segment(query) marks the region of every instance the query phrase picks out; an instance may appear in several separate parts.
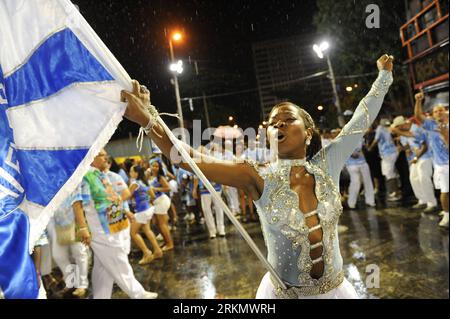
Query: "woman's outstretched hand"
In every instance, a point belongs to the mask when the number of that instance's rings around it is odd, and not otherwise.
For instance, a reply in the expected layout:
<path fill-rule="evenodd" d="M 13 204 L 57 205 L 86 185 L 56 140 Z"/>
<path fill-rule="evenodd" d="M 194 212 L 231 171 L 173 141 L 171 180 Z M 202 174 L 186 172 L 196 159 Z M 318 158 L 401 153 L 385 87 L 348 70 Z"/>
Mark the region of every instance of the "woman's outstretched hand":
<path fill-rule="evenodd" d="M 150 115 L 147 108 L 150 103 L 150 93 L 145 86 L 141 86 L 138 81 L 134 80 L 132 82 L 133 87 L 131 92 L 125 90 L 121 91 L 121 102 L 129 102 L 126 110 L 124 116 L 131 121 L 136 123 L 143 127 L 146 127 L 150 119 Z"/>
<path fill-rule="evenodd" d="M 386 54 L 385 54 L 379 58 L 377 62 L 377 66 L 380 72 L 382 70 L 392 71 L 393 69 L 393 62 L 394 58 L 392 55 L 390 56 Z"/>

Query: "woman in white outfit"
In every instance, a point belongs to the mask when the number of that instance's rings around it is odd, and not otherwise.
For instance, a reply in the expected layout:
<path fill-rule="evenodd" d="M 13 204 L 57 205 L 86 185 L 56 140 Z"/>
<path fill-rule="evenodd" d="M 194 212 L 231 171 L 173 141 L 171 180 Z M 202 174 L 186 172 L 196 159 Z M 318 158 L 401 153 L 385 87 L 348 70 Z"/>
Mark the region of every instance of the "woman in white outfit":
<path fill-rule="evenodd" d="M 141 249 L 143 256 L 139 263 L 141 265 L 147 264 L 156 259 L 162 258 L 163 253 L 159 246 L 155 236 L 149 225 L 154 213 L 154 207 L 151 207 L 150 202 L 150 196 L 154 197 L 155 195 L 145 179 L 145 172 L 143 168 L 137 165 L 133 165 L 130 169 L 129 173 L 130 179 L 129 191 L 135 202 L 135 215 L 134 213 L 135 220 L 131 226 L 131 237 L 135 244 Z M 143 228 L 144 233 L 150 242 L 153 248 L 153 252 L 148 248 L 139 232 Z"/>
<path fill-rule="evenodd" d="M 155 196 L 152 200 L 153 200 L 154 211 L 156 218 L 156 222 L 159 229 L 164 239 L 165 244 L 162 248 L 162 252 L 172 250 L 174 247 L 173 240 L 170 231 L 168 223 L 168 212 L 171 206 L 171 202 L 169 196 L 165 194 L 170 192 L 170 186 L 164 176 L 163 168 L 159 158 L 151 159 L 151 175 L 149 181 L 149 183 Z"/>
<path fill-rule="evenodd" d="M 184 147 L 195 157 L 203 160 L 197 164 L 207 178 L 215 182 L 243 189 L 254 198 L 258 211 L 268 252 L 268 260 L 288 288 L 281 287 L 269 274 L 262 279 L 256 298 L 357 298 L 356 292 L 350 283 L 344 278 L 342 258 L 340 252 L 338 236 L 338 219 L 342 211 L 338 186 L 340 173 L 347 159 L 360 142 L 364 133 L 375 119 L 382 105 L 383 100 L 392 82 L 393 58 L 385 54 L 377 62 L 380 72 L 369 93 L 359 104 L 352 118 L 343 129 L 339 136 L 325 148 L 321 148 L 320 136 L 310 115 L 305 111 L 292 103 L 286 102 L 275 106 L 269 116 L 268 138 L 272 146 L 277 146 L 278 158 L 268 165 L 261 166 L 253 163 L 237 163 L 211 158 L 192 149 L 185 143 Z M 157 110 L 149 102 L 149 92 L 134 81 L 133 92 L 122 91 L 122 99 L 128 102 L 126 117 L 140 124 L 165 155 L 169 157 L 173 145 L 163 128 L 156 120 Z M 180 163 L 181 168 L 190 169 L 186 163 Z"/>

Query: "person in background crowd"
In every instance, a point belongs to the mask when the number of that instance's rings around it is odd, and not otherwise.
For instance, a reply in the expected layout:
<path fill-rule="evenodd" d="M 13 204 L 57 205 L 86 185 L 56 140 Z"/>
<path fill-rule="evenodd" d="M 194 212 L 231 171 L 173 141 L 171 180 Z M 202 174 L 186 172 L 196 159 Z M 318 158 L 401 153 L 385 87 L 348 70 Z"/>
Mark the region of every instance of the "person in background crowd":
<path fill-rule="evenodd" d="M 81 199 L 75 194 L 70 194 L 55 212 L 47 227 L 51 244 L 52 256 L 59 268 L 63 276 L 66 285 L 66 289 L 72 288 L 76 288 L 71 294 L 76 297 L 81 298 L 86 296 L 89 283 L 88 277 L 89 257 L 89 247 L 91 240 L 91 236 L 87 226 L 84 222 L 83 210 L 74 210 L 73 203 Z M 74 258 L 76 269 L 72 266 L 71 257 Z M 74 280 L 73 275 L 78 274 Z"/>
<path fill-rule="evenodd" d="M 425 209 L 423 213 L 431 213 L 437 210 L 437 201 L 434 193 L 434 189 L 432 179 L 433 172 L 432 153 L 428 145 L 428 140 L 426 132 L 419 126 L 404 118 L 402 115 L 395 118 L 391 127 L 394 133 L 400 136 L 400 143 L 405 149 L 409 166 L 409 174 L 410 181 L 414 194 L 418 201 L 413 207 L 415 209 Z"/>
<path fill-rule="evenodd" d="M 165 244 L 162 248 L 162 252 L 167 251 L 174 249 L 174 245 L 173 241 L 168 225 L 168 212 L 170 208 L 171 204 L 170 198 L 165 194 L 170 192 L 170 187 L 165 177 L 162 165 L 159 158 L 155 158 L 151 160 L 151 175 L 149 181 L 149 183 L 155 196 L 153 200 L 154 210 L 157 225 L 164 239 Z"/>
<path fill-rule="evenodd" d="M 93 299 L 111 299 L 113 284 L 116 283 L 130 298 L 139 299 L 157 299 L 158 293 L 146 291 L 136 279 L 128 258 L 130 247 L 130 235 L 128 218 L 134 220 L 134 216 L 124 208 L 122 198 L 130 198 L 129 192 L 126 186 L 120 194 L 116 191 L 104 171 L 108 167 L 107 154 L 103 149 L 94 159 L 78 190 L 79 201 L 74 202 L 74 211 L 81 210 L 85 211 L 84 229 L 89 228 L 92 237 L 91 245 L 94 255 L 94 264 L 92 272 Z"/>
<path fill-rule="evenodd" d="M 321 137 L 322 141 L 323 148 L 324 147 L 325 147 L 329 144 L 330 144 L 332 139 L 331 138 L 331 133 L 330 129 L 323 129 Z"/>
<path fill-rule="evenodd" d="M 228 186 L 221 186 L 223 190 L 225 196 L 230 209 L 235 216 L 240 215 L 241 211 L 240 212 L 239 196 L 237 188 Z M 237 159 L 233 153 L 233 142 L 227 138 L 224 143 L 226 148 L 222 148 L 219 144 L 215 144 L 212 150 L 213 156 L 217 158 L 231 161 L 235 161 Z M 205 217 L 206 220 L 206 214 Z"/>
<path fill-rule="evenodd" d="M 421 92 L 415 95 L 416 102 L 414 111 L 415 117 L 421 121 L 422 127 L 427 132 L 430 146 L 432 150 L 434 170 L 434 181 L 436 188 L 440 190 L 440 200 L 443 211 L 443 217 L 439 224 L 442 227 L 448 228 L 449 222 L 449 146 L 448 142 L 449 126 L 448 114 L 442 105 L 435 106 L 432 111 L 432 118 L 425 117 L 422 107 L 424 98 L 424 94 Z"/>
<path fill-rule="evenodd" d="M 152 188 L 149 187 L 143 168 L 138 165 L 133 165 L 131 168 L 129 173 L 130 179 L 129 191 L 135 202 L 135 215 L 134 213 L 135 220 L 131 226 L 131 237 L 136 245 L 141 249 L 143 256 L 139 263 L 141 265 L 147 264 L 156 259 L 162 258 L 163 253 L 157 242 L 155 235 L 151 229 L 149 224 L 154 214 L 154 208 L 150 206 L 150 198 L 155 198 Z M 153 253 L 147 246 L 140 233 L 141 228 L 144 232 L 144 233 L 152 245 Z"/>
<path fill-rule="evenodd" d="M 382 183 L 383 177 L 381 170 L 381 159 L 379 153 L 378 146 L 376 145 L 369 151 L 369 147 L 372 143 L 375 137 L 377 124 L 374 124 L 370 126 L 364 137 L 364 144 L 363 151 L 367 162 L 370 168 L 371 176 L 373 181 L 374 189 L 375 196 L 380 191 L 384 191 L 384 184 Z"/>
<path fill-rule="evenodd" d="M 43 284 L 42 285 L 42 281 L 41 266 L 43 262 L 42 257 L 42 247 L 44 246 L 48 246 L 49 244 L 48 238 L 46 229 L 44 230 L 39 239 L 36 241 L 32 255 L 35 267 L 38 280 L 39 288 L 38 299 L 47 299 L 47 293 Z"/>
<path fill-rule="evenodd" d="M 388 195 L 388 201 L 397 201 L 401 199 L 397 178 L 398 177 L 395 166 L 396 161 L 398 157 L 399 153 L 388 128 L 391 124 L 388 119 L 385 118 L 380 120 L 380 125 L 377 127 L 375 137 L 372 143 L 369 147 L 369 151 L 373 149 L 377 144 L 381 159 L 381 167 L 383 176 L 385 176 L 386 180 L 386 184 Z"/>
<path fill-rule="evenodd" d="M 205 219 L 207 228 L 208 228 L 210 239 L 216 238 L 217 232 L 219 236 L 224 237 L 225 235 L 224 212 L 220 204 L 211 194 L 206 188 L 202 181 L 195 177 L 194 178 L 193 198 L 198 200 L 200 196 L 202 210 L 204 214 Z M 222 191 L 222 185 L 217 183 L 212 183 L 215 190 L 221 195 Z M 198 150 L 203 154 L 208 154 L 208 153 L 205 147 L 201 146 Z M 214 205 L 215 218 L 214 219 L 213 212 L 213 203 Z"/>
<path fill-rule="evenodd" d="M 374 190 L 369 167 L 367 163 L 364 155 L 362 151 L 363 145 L 362 140 L 359 147 L 358 146 L 347 161 L 346 166 L 350 176 L 349 194 L 348 201 L 348 207 L 351 209 L 355 209 L 361 185 L 361 177 L 364 187 L 364 193 L 366 205 L 370 207 L 375 207 L 375 201 Z"/>

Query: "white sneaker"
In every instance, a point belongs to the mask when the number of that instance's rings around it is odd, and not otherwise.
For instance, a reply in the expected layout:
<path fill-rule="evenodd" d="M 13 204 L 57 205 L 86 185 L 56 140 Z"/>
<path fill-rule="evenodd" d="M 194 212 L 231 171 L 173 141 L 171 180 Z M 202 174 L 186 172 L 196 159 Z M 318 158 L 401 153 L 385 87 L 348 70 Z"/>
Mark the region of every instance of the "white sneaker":
<path fill-rule="evenodd" d="M 164 239 L 161 233 L 157 235 L 156 238 L 158 241 L 164 241 Z"/>
<path fill-rule="evenodd" d="M 439 224 L 440 227 L 443 227 L 448 228 L 449 226 L 449 214 L 448 212 L 444 212 L 444 215 L 442 219 Z"/>
<path fill-rule="evenodd" d="M 146 291 L 145 291 L 142 296 L 141 299 L 156 299 L 158 296 L 158 294 L 154 292 Z"/>
<path fill-rule="evenodd" d="M 401 200 L 401 196 L 394 194 L 396 193 L 392 193 L 388 195 L 387 201 L 395 202 Z"/>
<path fill-rule="evenodd" d="M 199 222 L 200 226 L 201 225 L 205 224 L 205 219 L 202 217 Z"/>
<path fill-rule="evenodd" d="M 195 220 L 195 216 L 194 213 L 191 213 L 189 217 L 190 222 L 191 221 Z"/>

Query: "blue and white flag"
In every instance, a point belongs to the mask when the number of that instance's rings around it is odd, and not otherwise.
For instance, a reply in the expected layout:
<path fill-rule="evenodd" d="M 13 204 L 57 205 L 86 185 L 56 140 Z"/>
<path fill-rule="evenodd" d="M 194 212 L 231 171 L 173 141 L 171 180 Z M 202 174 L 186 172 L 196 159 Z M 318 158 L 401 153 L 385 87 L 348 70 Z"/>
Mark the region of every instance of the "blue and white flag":
<path fill-rule="evenodd" d="M 36 241 L 43 232 L 53 212 L 81 181 L 84 174 L 99 151 L 109 140 L 122 118 L 126 105 L 120 102 L 120 91 L 124 89 L 131 90 L 131 80 L 125 71 L 69 0 L 0 0 L 0 292 L 7 298 L 37 298 L 37 279 L 30 255 Z"/>

